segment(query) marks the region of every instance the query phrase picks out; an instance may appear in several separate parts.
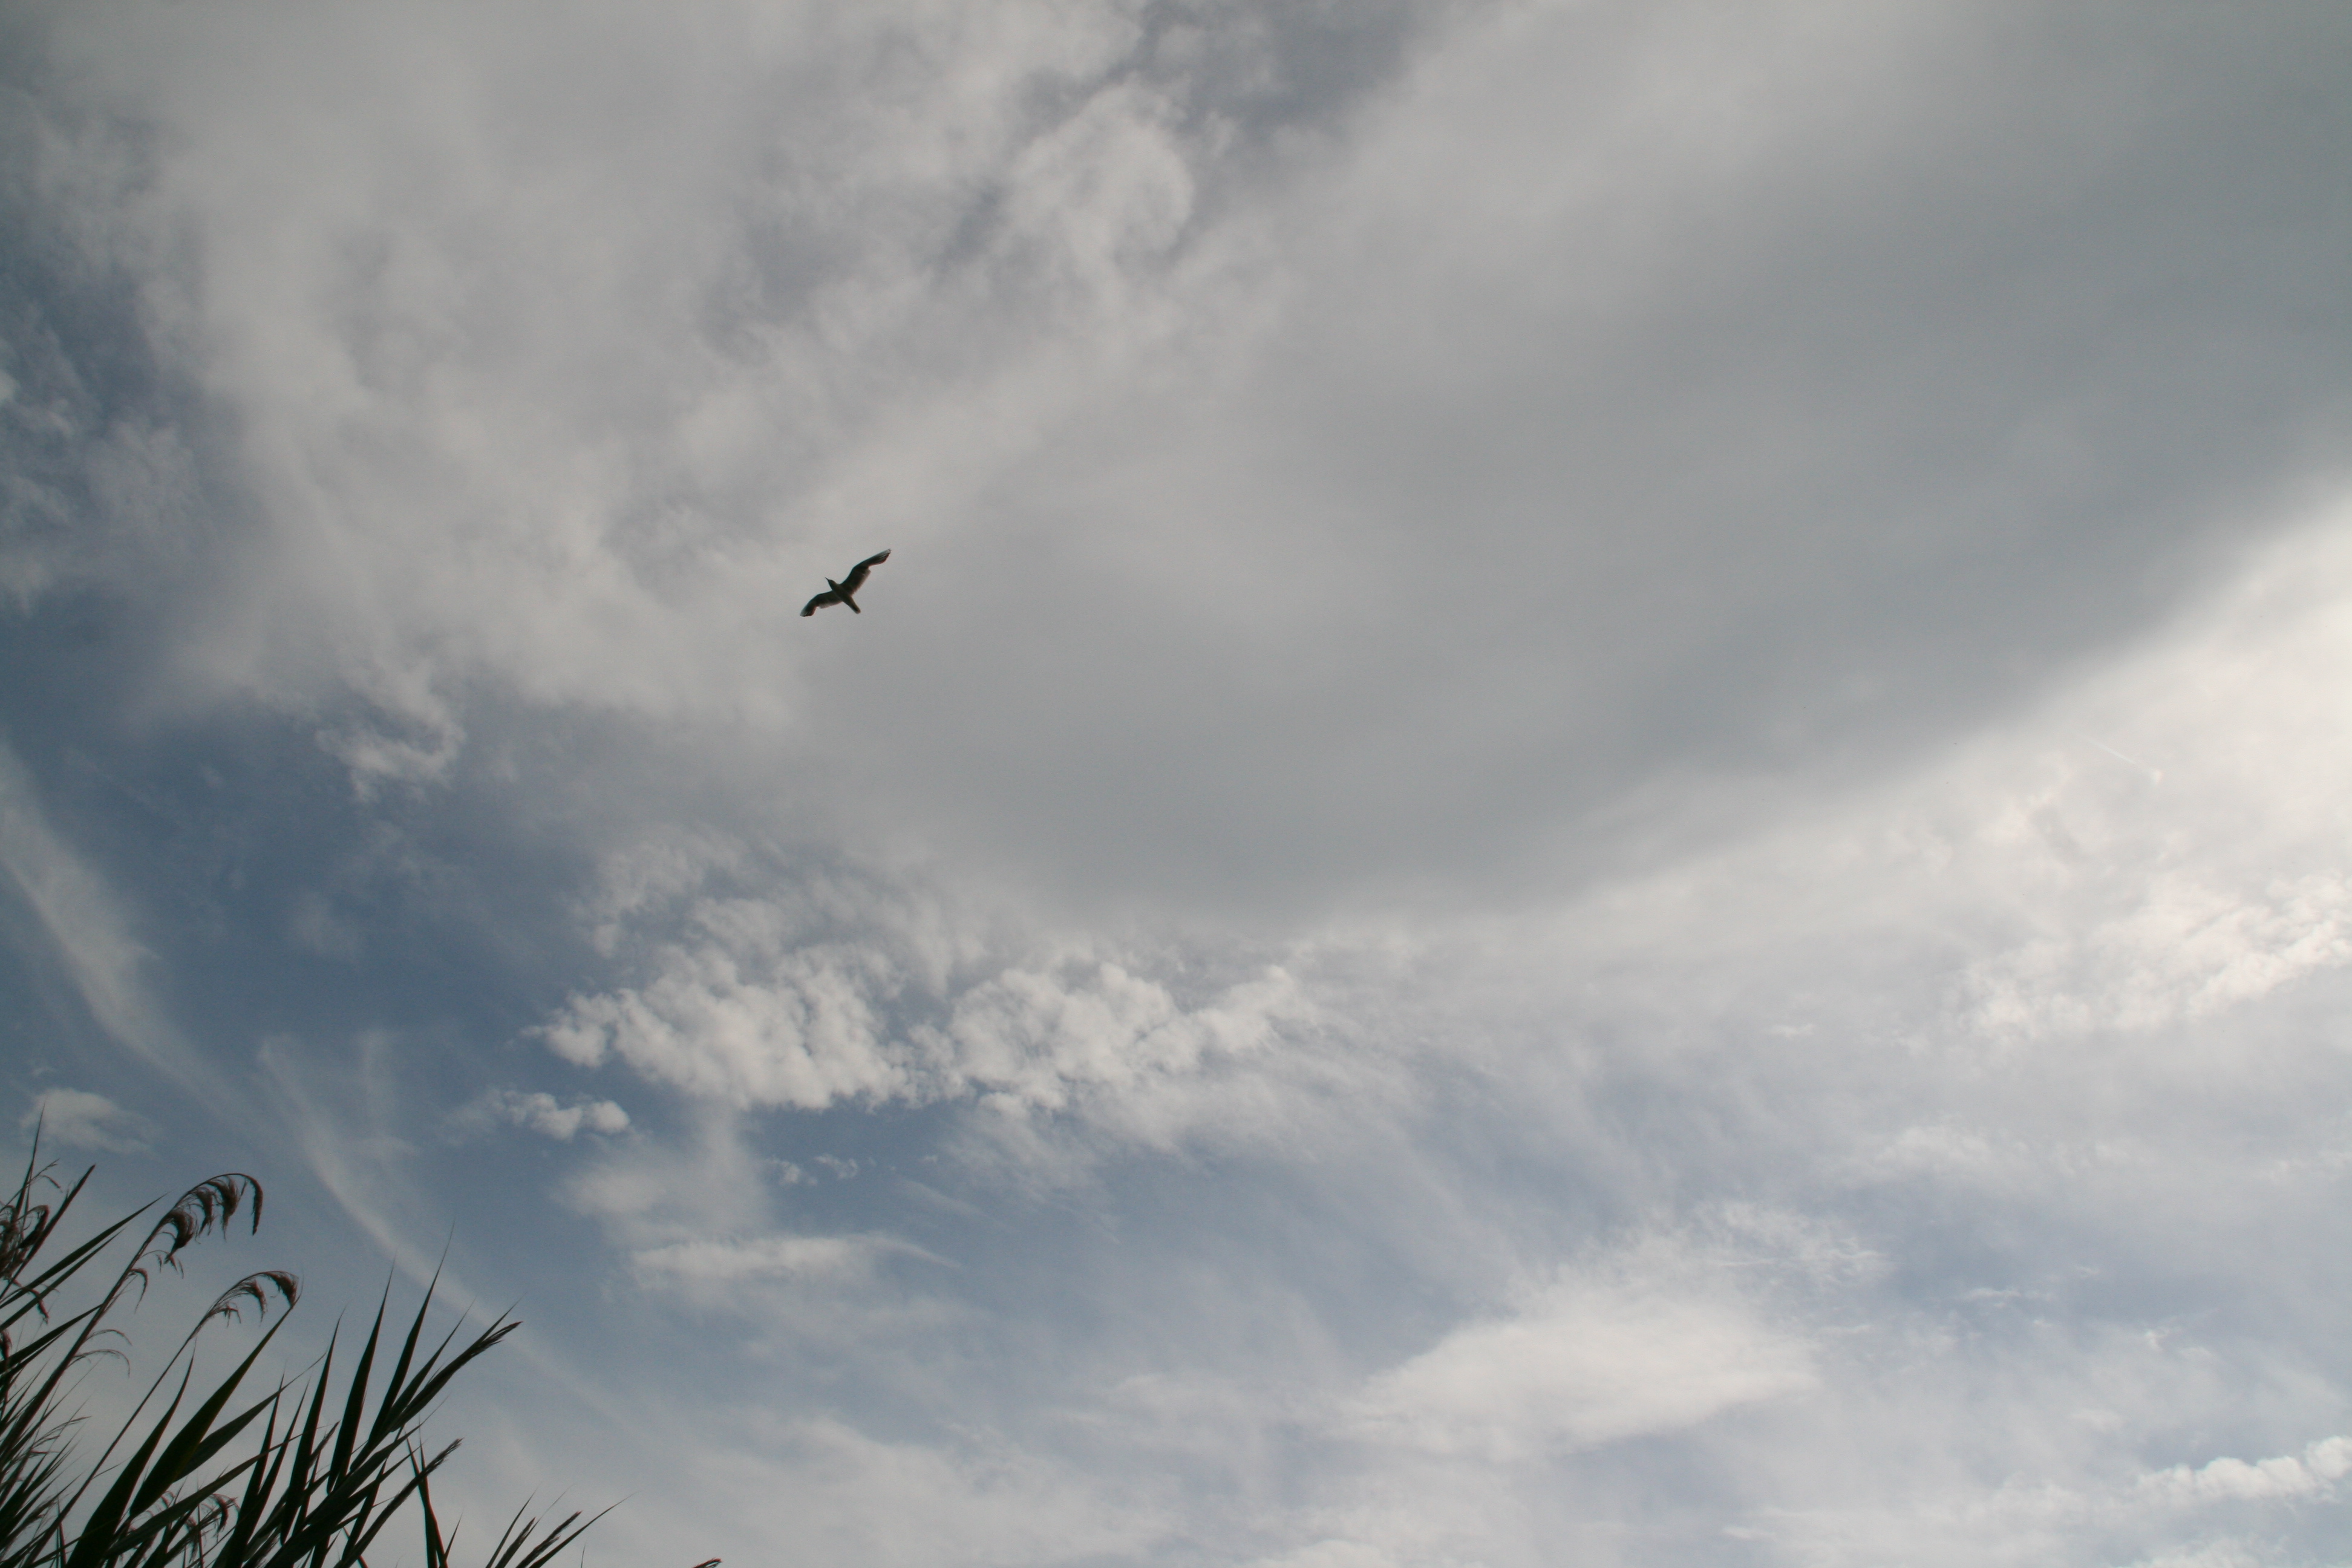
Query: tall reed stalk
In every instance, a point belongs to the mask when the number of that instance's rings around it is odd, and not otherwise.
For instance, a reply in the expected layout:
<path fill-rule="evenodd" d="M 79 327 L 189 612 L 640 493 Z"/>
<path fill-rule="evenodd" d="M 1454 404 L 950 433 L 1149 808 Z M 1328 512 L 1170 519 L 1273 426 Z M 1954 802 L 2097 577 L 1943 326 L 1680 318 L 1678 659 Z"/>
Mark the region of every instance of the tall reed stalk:
<path fill-rule="evenodd" d="M 65 1299 L 149 1210 L 135 1211 L 68 1247 L 58 1232 L 92 1173 L 65 1188 L 38 1160 L 37 1145 L 13 1195 L 0 1205 L 0 1568 L 364 1568 L 381 1533 L 413 1500 L 425 1568 L 450 1568 L 457 1530 L 442 1527 L 430 1481 L 459 1445 L 427 1451 L 419 1430 L 428 1410 L 456 1375 L 520 1326 L 503 1315 L 460 1345 L 457 1328 L 435 1344 L 424 1338 L 430 1287 L 379 1380 L 389 1289 L 348 1372 L 337 1380 L 337 1338 L 306 1380 L 241 1396 L 247 1377 L 286 1320 L 282 1312 L 236 1367 L 208 1388 L 194 1384 L 193 1346 L 208 1322 L 299 1300 L 299 1282 L 283 1270 L 260 1270 L 236 1282 L 198 1320 L 116 1431 L 93 1458 L 67 1400 L 93 1359 L 122 1356 L 111 1315 L 161 1268 L 179 1270 L 182 1251 L 245 1215 L 257 1229 L 264 1193 L 253 1177 L 232 1172 L 201 1181 L 161 1215 L 96 1300 L 69 1311 Z M 483 1561 L 485 1568 L 543 1568 L 600 1518 L 575 1511 L 552 1521 L 516 1510 Z"/>

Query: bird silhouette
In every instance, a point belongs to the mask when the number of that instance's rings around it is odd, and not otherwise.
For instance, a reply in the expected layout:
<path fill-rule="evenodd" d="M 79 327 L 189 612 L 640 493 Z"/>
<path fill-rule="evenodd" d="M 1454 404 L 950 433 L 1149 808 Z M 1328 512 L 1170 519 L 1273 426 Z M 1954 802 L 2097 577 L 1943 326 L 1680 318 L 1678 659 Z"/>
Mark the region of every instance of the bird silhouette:
<path fill-rule="evenodd" d="M 841 582 L 827 577 L 829 591 L 818 594 L 810 600 L 801 613 L 803 617 L 813 616 L 821 606 L 837 603 L 848 605 L 854 613 L 863 614 L 853 596 L 866 582 L 871 568 L 887 560 L 891 552 L 887 549 L 856 564 Z"/>

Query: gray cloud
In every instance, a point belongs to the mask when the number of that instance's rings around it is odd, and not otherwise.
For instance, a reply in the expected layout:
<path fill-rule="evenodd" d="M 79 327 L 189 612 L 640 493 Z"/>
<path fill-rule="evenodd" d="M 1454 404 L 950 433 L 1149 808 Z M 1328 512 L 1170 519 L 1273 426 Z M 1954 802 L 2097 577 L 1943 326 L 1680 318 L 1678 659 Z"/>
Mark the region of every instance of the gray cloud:
<path fill-rule="evenodd" d="M 550 100 L 528 134 L 498 94 L 524 56 L 508 22 L 403 33 L 416 71 L 353 84 L 320 122 L 315 69 L 245 83 L 240 24 L 169 58 L 111 49 L 99 79 L 207 129 L 158 163 L 131 213 L 199 233 L 206 286 L 147 307 L 205 342 L 204 384 L 250 413 L 238 466 L 270 521 L 233 552 L 239 588 L 197 630 L 194 668 L 305 704 L 337 675 L 380 716 L 327 731 L 361 778 L 442 780 L 488 691 L 590 709 L 753 730 L 711 760 L 747 814 L 778 751 L 815 763 L 823 817 L 877 845 L 929 847 L 1083 893 L 1289 908 L 1370 889 L 1542 884 L 1906 755 L 2150 623 L 2202 568 L 2319 480 L 2344 411 L 2325 300 L 2347 216 L 2313 202 L 2326 13 L 2281 7 L 2265 26 L 1990 21 L 1954 10 L 1880 21 L 1483 12 L 1423 39 L 1390 16 L 1310 56 L 1391 63 L 1324 82 L 1347 100 L 1244 89 L 1236 57 L 1301 80 L 1309 55 L 1226 16 L 1187 55 L 1174 13 L 848 29 L 820 88 L 795 36 L 713 28 L 625 90 L 595 63 L 636 35 L 617 11 L 565 46 L 631 146 L 618 162 L 551 132 L 586 100 Z M 896 542 L 887 636 L 804 631 L 784 615 L 818 556 Z M 419 120 L 404 83 L 429 80 L 452 112 Z M 276 56 L 331 46 L 297 29 L 271 37 Z"/>
<path fill-rule="evenodd" d="M 2216 76 L 2194 29 L 2022 37 L 1950 16 L 1759 22 L 1753 37 L 1673 11 L 1613 30 L 1569 12 L 1476 24 L 1421 68 L 1299 206 L 1262 289 L 1279 304 L 1226 377 L 1095 419 L 988 497 L 991 527 L 905 593 L 925 630 L 828 668 L 828 735 L 876 754 L 863 775 L 926 822 L 944 817 L 1079 884 L 1274 896 L 1381 878 L 1554 876 L 1611 860 L 1659 830 L 1830 785 L 1983 718 L 2164 612 L 2210 557 L 2293 513 L 2343 414 L 2338 351 L 2308 331 L 2343 212 L 2305 203 L 2316 100 L 2275 80 L 2276 122 L 2225 109 L 2291 49 L 2231 50 Z"/>

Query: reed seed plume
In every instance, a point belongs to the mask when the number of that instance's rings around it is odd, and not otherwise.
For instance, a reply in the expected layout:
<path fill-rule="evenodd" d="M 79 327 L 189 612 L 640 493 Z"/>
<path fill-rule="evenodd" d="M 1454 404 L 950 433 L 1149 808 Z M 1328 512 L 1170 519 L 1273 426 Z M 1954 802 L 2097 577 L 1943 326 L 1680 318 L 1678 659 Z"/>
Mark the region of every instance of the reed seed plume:
<path fill-rule="evenodd" d="M 241 1321 L 240 1301 L 249 1299 L 266 1320 L 268 1293 L 274 1290 L 288 1310 L 298 1303 L 300 1293 L 299 1280 L 285 1270 L 267 1269 L 255 1272 L 236 1282 L 217 1299 L 200 1322 L 222 1317 Z"/>
<path fill-rule="evenodd" d="M 133 1211 L 68 1248 L 58 1241 L 60 1225 L 91 1173 L 65 1188 L 38 1157 L 37 1140 L 13 1196 L 0 1202 L 0 1568 L 364 1568 L 380 1535 L 397 1518 L 416 1521 L 428 1568 L 454 1568 L 455 1527 L 442 1528 L 429 1482 L 459 1447 L 453 1440 L 428 1453 L 420 1428 L 452 1379 L 520 1326 L 505 1314 L 467 1339 L 462 1320 L 436 1342 L 424 1339 L 436 1292 L 429 1285 L 404 1332 L 386 1333 L 390 1285 L 350 1371 L 337 1376 L 335 1335 L 310 1377 L 240 1401 L 240 1389 L 301 1298 L 299 1280 L 284 1269 L 257 1269 L 227 1288 L 199 1318 L 94 1459 L 72 1441 L 81 1418 L 60 1406 L 70 1374 L 98 1357 L 123 1359 L 121 1332 L 107 1322 L 133 1279 L 143 1292 L 159 1267 L 182 1273 L 181 1253 L 248 1212 L 257 1230 L 264 1196 L 258 1181 L 240 1172 L 213 1176 L 191 1188 L 155 1222 L 110 1285 L 92 1304 L 52 1316 L 51 1302 L 147 1211 Z M 524 1503 L 491 1546 L 483 1568 L 545 1568 L 603 1516 L 575 1510 L 551 1523 Z M 219 1318 L 239 1322 L 248 1302 L 265 1321 L 273 1296 L 283 1310 L 231 1371 L 206 1388 L 194 1384 L 194 1342 Z"/>

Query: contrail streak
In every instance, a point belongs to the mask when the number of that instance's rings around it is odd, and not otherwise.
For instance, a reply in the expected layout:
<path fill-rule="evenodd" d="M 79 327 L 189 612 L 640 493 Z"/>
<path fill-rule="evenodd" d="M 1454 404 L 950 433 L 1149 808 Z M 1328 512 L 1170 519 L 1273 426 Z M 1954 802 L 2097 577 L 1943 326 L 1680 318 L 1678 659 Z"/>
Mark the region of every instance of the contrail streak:
<path fill-rule="evenodd" d="M 2076 738 L 2146 773 L 2153 784 L 2161 784 L 2163 778 L 2162 771 L 2126 754 L 2081 731 L 2073 731 Z"/>

